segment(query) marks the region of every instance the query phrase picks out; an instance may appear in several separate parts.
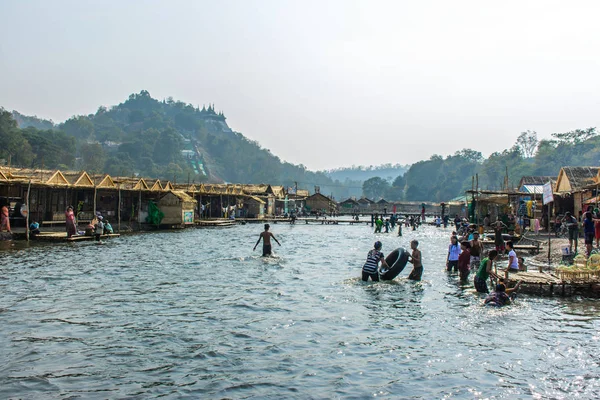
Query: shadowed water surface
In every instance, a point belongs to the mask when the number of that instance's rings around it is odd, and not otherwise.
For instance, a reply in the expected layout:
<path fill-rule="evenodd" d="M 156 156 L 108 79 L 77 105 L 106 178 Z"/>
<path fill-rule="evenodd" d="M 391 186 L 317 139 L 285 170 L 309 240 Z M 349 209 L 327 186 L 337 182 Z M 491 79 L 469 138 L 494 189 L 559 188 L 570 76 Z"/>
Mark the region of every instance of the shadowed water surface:
<path fill-rule="evenodd" d="M 600 390 L 600 303 L 594 300 L 522 297 L 505 309 L 485 308 L 471 286 L 459 287 L 456 276 L 448 276 L 443 270 L 450 231 L 426 227 L 400 238 L 391 233 L 374 235 L 368 226 L 273 225 L 272 230 L 284 246 L 275 246 L 276 258 L 261 258 L 252 248 L 262 227 L 251 224 L 223 230 L 190 230 L 123 237 L 100 246 L 90 243 L 23 247 L 3 242 L 0 276 L 0 398 L 71 398 L 328 398 L 596 398 Z M 398 246 L 408 247 L 411 238 L 419 239 L 424 257 L 424 282 L 407 282 L 410 265 L 395 282 L 364 283 L 358 279 L 362 263 L 374 240 L 382 240 L 385 254 Z"/>

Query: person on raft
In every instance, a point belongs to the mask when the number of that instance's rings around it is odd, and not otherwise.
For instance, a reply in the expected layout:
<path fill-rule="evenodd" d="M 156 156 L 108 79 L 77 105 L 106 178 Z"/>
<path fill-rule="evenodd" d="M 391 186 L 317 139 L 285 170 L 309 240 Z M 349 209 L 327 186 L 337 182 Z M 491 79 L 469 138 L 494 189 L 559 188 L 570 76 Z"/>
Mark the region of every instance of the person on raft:
<path fill-rule="evenodd" d="M 413 280 L 420 281 L 422 276 L 423 271 L 422 260 L 422 253 L 418 248 L 419 242 L 416 240 L 412 240 L 410 244 L 411 244 L 412 253 L 408 260 L 413 265 L 413 269 L 410 274 L 408 278 L 409 280 Z"/>
<path fill-rule="evenodd" d="M 272 248 L 270 239 L 273 238 L 278 245 L 281 246 L 280 242 L 279 242 L 271 232 L 269 232 L 270 225 L 265 223 L 264 227 L 264 231 L 260 233 L 259 238 L 254 247 L 253 250 L 254 251 L 262 239 L 263 241 L 263 257 L 272 255 Z"/>
<path fill-rule="evenodd" d="M 382 248 L 382 244 L 379 240 L 374 243 L 374 248 L 368 252 L 366 261 L 362 269 L 362 280 L 367 282 L 370 276 L 372 281 L 379 281 L 379 277 L 378 268 L 379 262 L 381 262 L 381 266 L 386 269 L 389 269 L 389 267 L 385 260 L 384 254 L 380 251 Z"/>
<path fill-rule="evenodd" d="M 484 301 L 484 305 L 500 307 L 510 304 L 511 300 L 510 295 L 517 290 L 518 290 L 521 283 L 521 281 L 519 281 L 514 288 L 507 289 L 503 283 L 498 283 L 495 288 L 495 291 L 488 295 Z"/>

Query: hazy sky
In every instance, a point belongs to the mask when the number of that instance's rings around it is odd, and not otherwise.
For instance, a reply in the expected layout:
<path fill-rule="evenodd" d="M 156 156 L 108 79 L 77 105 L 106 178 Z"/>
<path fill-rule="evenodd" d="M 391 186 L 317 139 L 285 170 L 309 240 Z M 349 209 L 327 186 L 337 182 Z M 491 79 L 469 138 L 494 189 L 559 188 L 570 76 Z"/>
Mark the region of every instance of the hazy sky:
<path fill-rule="evenodd" d="M 197 105 L 212 103 L 227 116 L 229 125 L 286 160 L 313 169 L 388 163 L 412 163 L 436 154 L 447 155 L 468 146 L 487 154 L 511 147 L 521 131 L 535 130 L 542 139 L 553 133 L 600 125 L 600 3 L 596 1 L 372 1 L 283 1 L 215 1 L 18 1 L 0 0 L 0 106 L 60 122 L 76 114 L 94 113 L 100 105 L 112 106 L 125 100 L 128 95 L 146 88 L 154 98 L 172 98 Z"/>

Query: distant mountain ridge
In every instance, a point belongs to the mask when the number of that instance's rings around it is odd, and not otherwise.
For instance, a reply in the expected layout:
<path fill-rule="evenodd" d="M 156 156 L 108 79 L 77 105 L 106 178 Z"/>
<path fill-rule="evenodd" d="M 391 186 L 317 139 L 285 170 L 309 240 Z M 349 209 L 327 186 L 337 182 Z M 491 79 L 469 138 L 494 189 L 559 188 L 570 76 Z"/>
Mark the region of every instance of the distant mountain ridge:
<path fill-rule="evenodd" d="M 326 175 L 335 180 L 342 182 L 347 180 L 356 181 L 365 181 L 371 178 L 380 177 L 391 183 L 400 175 L 403 175 L 410 167 L 410 165 L 394 164 L 388 164 L 390 163 L 377 166 L 356 166 L 327 170 L 323 171 Z"/>

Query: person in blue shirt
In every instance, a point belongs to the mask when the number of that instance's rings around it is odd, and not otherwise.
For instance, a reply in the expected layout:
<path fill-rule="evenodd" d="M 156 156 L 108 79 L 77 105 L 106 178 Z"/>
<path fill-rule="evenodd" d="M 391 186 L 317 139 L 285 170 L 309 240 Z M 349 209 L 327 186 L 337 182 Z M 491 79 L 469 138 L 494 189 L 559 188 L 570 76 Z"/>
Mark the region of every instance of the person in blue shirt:
<path fill-rule="evenodd" d="M 454 270 L 455 273 L 458 272 L 458 262 L 461 251 L 461 248 L 458 242 L 458 238 L 455 236 L 451 236 L 451 244 L 449 245 L 447 259 L 446 267 L 448 272 L 452 272 Z"/>
<path fill-rule="evenodd" d="M 30 234 L 35 235 L 40 234 L 39 223 L 35 221 L 34 221 L 30 224 L 29 228 L 30 230 Z"/>
<path fill-rule="evenodd" d="M 588 258 L 592 250 L 593 243 L 595 236 L 595 227 L 591 212 L 587 211 L 585 214 L 585 217 L 583 221 L 584 233 L 584 237 L 586 248 Z"/>

